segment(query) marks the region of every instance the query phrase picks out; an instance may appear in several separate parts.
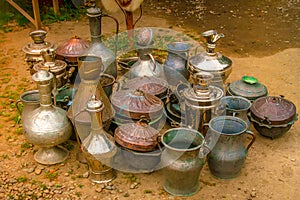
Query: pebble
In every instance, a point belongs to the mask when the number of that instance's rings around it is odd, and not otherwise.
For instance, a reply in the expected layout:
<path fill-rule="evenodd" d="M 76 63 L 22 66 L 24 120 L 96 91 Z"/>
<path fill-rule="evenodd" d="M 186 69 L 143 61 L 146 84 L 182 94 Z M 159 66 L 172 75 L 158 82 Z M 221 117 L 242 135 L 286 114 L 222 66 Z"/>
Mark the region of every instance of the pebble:
<path fill-rule="evenodd" d="M 133 182 L 135 183 L 131 184 L 130 189 L 134 189 L 138 188 L 138 183 L 137 182 Z"/>
<path fill-rule="evenodd" d="M 83 179 L 84 178 L 88 178 L 89 176 L 89 171 L 88 171 L 82 174 Z"/>
<path fill-rule="evenodd" d="M 290 160 L 293 162 L 295 162 L 297 160 L 293 158 L 293 159 Z"/>
<path fill-rule="evenodd" d="M 34 172 L 35 168 L 33 167 L 29 168 L 25 168 L 24 171 L 28 173 L 30 173 Z"/>
<path fill-rule="evenodd" d="M 101 189 L 103 188 L 99 187 L 94 190 L 98 193 L 99 193 L 103 190 Z"/>
<path fill-rule="evenodd" d="M 254 191 L 252 191 L 250 195 L 252 198 L 256 197 L 256 192 Z"/>
<path fill-rule="evenodd" d="M 36 168 L 35 170 L 35 174 L 38 175 L 40 175 L 43 169 L 41 168 Z"/>

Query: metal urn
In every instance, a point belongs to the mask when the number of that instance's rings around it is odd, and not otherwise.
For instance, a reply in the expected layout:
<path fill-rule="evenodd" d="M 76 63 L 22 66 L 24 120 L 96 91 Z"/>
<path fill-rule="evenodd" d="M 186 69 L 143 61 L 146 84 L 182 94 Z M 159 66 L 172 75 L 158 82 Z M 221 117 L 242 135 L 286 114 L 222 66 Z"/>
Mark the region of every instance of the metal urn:
<path fill-rule="evenodd" d="M 94 94 L 91 99 L 87 103 L 85 110 L 90 114 L 91 118 L 91 127 L 87 137 L 83 140 L 81 146 L 85 157 L 88 163 L 89 167 L 89 181 L 97 183 L 103 183 L 108 182 L 112 180 L 116 177 L 116 173 L 111 167 L 113 158 L 117 151 L 117 147 L 116 147 L 114 142 L 114 138 L 110 135 L 103 129 L 102 120 L 102 114 L 104 107 L 104 105 L 102 101 L 96 99 Z M 76 115 L 75 118 L 76 121 Z"/>
<path fill-rule="evenodd" d="M 37 162 L 45 165 L 49 165 L 59 163 L 64 161 L 68 157 L 69 153 L 65 148 L 56 145 L 58 145 L 68 140 L 72 133 L 72 126 L 69 120 L 66 115 L 66 111 L 53 105 L 52 100 L 51 92 L 53 89 L 53 82 L 54 76 L 52 73 L 42 70 L 40 70 L 32 76 L 33 80 L 37 83 L 39 91 L 40 99 L 40 106 L 33 111 L 28 113 L 27 117 L 23 119 L 24 135 L 28 142 L 32 143 L 41 147 L 35 154 L 34 158 Z"/>
<path fill-rule="evenodd" d="M 221 34 L 223 33 L 219 34 L 214 30 L 210 30 L 202 33 L 202 35 L 206 40 L 206 52 L 203 52 L 199 54 L 196 52 L 194 56 L 190 58 L 189 63 L 189 68 L 192 74 L 203 71 L 212 73 L 214 75 L 214 79 L 213 79 L 211 84 L 217 86 L 221 88 L 225 91 L 225 82 L 232 70 L 232 61 L 227 57 L 215 51 L 217 41 L 225 35 Z"/>
<path fill-rule="evenodd" d="M 180 109 L 185 111 L 185 124 L 189 127 L 193 128 L 205 135 L 206 131 L 207 131 L 204 125 L 209 122 L 211 118 L 218 115 L 218 111 L 220 100 L 224 94 L 222 90 L 218 87 L 210 85 L 212 80 L 214 76 L 208 72 L 200 72 L 193 75 L 194 80 L 195 84 L 194 84 L 193 88 L 188 88 L 183 91 L 184 103 L 184 109 Z"/>
<path fill-rule="evenodd" d="M 31 32 L 29 34 L 33 41 L 33 43 L 29 43 L 25 45 L 22 49 L 23 51 L 26 55 L 25 60 L 27 63 L 28 64 L 31 75 L 33 75 L 36 71 L 33 70 L 34 63 L 35 64 L 39 62 L 44 60 L 41 54 L 41 51 L 52 50 L 54 50 L 55 51 L 57 47 L 55 44 L 45 41 L 46 36 L 47 32 L 44 30 L 36 30 Z"/>

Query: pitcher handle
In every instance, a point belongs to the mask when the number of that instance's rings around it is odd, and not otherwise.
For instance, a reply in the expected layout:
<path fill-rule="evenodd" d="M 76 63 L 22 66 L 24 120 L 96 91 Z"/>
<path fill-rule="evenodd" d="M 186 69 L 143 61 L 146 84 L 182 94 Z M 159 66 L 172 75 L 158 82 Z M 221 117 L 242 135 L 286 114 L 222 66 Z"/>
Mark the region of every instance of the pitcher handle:
<path fill-rule="evenodd" d="M 156 68 L 156 62 L 153 56 L 151 55 L 153 54 L 147 54 L 150 56 L 151 60 L 153 63 L 153 72 L 155 72 Z"/>
<path fill-rule="evenodd" d="M 247 149 L 248 152 L 249 149 L 255 141 L 256 137 L 254 133 L 252 131 L 248 130 L 245 132 L 250 135 L 252 137 L 251 141 L 248 145 L 246 149 Z"/>
<path fill-rule="evenodd" d="M 198 52 L 198 48 L 203 46 L 198 46 L 195 48 L 194 57 Z"/>
<path fill-rule="evenodd" d="M 21 101 L 22 100 L 18 99 L 15 104 L 18 111 L 21 116 L 21 111 L 18 105 Z"/>
<path fill-rule="evenodd" d="M 203 146 L 201 147 L 199 151 L 198 156 L 200 159 L 204 159 L 211 151 L 211 150 L 208 145 L 204 142 Z"/>

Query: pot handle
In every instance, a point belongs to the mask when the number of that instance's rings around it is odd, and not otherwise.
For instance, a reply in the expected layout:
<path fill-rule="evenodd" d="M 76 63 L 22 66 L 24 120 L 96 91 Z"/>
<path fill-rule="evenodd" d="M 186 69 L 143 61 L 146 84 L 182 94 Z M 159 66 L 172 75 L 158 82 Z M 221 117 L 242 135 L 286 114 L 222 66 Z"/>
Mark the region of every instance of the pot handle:
<path fill-rule="evenodd" d="M 18 111 L 21 116 L 22 113 L 20 107 L 19 109 L 19 104 L 21 101 L 22 100 L 18 99 L 15 104 Z"/>
<path fill-rule="evenodd" d="M 152 54 L 147 54 L 150 56 L 152 63 L 153 61 L 153 67 L 154 65 L 153 69 L 153 72 L 155 72 L 156 68 L 156 62 Z"/>
<path fill-rule="evenodd" d="M 198 156 L 200 159 L 204 159 L 211 151 L 211 150 L 205 141 L 202 147 L 201 147 L 199 151 Z"/>
<path fill-rule="evenodd" d="M 252 137 L 251 141 L 248 145 L 246 149 L 247 149 L 248 152 L 249 149 L 255 141 L 256 137 L 254 133 L 252 131 L 248 130 L 246 130 L 246 133 L 250 135 Z"/>

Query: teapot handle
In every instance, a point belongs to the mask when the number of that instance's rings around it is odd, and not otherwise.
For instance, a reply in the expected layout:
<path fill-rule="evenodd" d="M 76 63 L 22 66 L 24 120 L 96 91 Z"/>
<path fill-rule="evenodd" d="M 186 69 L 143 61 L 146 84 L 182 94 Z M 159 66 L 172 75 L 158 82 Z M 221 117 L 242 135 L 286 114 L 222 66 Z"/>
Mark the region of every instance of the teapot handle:
<path fill-rule="evenodd" d="M 250 130 L 246 130 L 246 133 L 250 135 L 252 137 L 251 141 L 248 145 L 246 149 L 248 150 L 246 151 L 248 151 L 250 147 L 251 147 L 254 142 L 256 138 L 255 134 L 251 131 Z"/>
<path fill-rule="evenodd" d="M 150 56 L 151 60 L 153 63 L 153 72 L 155 72 L 156 68 L 156 62 L 153 56 L 151 55 L 153 54 L 147 54 Z"/>
<path fill-rule="evenodd" d="M 18 111 L 20 115 L 22 114 L 21 109 L 19 107 L 19 103 L 21 103 L 21 101 L 22 100 L 18 99 L 15 104 Z"/>

